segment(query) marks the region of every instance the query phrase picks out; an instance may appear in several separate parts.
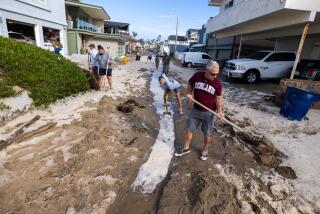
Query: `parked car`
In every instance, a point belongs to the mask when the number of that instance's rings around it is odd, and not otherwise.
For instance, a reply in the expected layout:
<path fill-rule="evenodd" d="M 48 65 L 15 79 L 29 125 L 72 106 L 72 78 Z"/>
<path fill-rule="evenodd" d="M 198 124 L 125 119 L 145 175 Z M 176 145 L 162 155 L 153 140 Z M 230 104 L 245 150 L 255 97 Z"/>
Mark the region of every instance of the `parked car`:
<path fill-rule="evenodd" d="M 35 45 L 36 44 L 35 40 L 33 40 L 27 37 L 20 33 L 14 32 L 9 32 L 8 35 L 9 33 L 9 38 L 22 42 Z"/>
<path fill-rule="evenodd" d="M 320 60 L 311 60 L 303 59 L 302 61 L 301 59 L 298 65 L 297 70 L 295 74 L 295 78 L 309 80 L 316 81 L 320 81 Z"/>
<path fill-rule="evenodd" d="M 207 61 L 212 60 L 211 56 L 208 55 L 208 54 L 200 52 L 186 52 L 182 54 L 181 60 L 181 64 L 189 67 L 198 66 L 204 66 L 209 62 Z"/>
<path fill-rule="evenodd" d="M 230 78 L 239 78 L 243 79 L 246 83 L 254 83 L 261 79 L 274 79 L 281 78 L 289 74 L 293 67 L 296 56 L 296 52 L 282 51 L 259 51 L 247 58 L 228 60 L 225 65 L 222 74 Z"/>

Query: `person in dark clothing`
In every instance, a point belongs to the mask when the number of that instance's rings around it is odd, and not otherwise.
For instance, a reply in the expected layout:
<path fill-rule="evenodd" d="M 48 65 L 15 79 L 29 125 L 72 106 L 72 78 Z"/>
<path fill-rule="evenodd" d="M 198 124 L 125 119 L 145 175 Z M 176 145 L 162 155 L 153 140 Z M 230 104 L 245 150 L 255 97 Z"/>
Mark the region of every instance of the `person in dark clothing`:
<path fill-rule="evenodd" d="M 162 57 L 163 65 L 163 73 L 167 74 L 165 75 L 168 76 L 169 74 L 169 69 L 170 61 L 171 59 L 169 55 L 165 52 L 163 58 Z"/>
<path fill-rule="evenodd" d="M 160 62 L 160 58 L 159 54 L 156 54 L 155 61 L 156 69 L 160 68 L 159 67 Z"/>

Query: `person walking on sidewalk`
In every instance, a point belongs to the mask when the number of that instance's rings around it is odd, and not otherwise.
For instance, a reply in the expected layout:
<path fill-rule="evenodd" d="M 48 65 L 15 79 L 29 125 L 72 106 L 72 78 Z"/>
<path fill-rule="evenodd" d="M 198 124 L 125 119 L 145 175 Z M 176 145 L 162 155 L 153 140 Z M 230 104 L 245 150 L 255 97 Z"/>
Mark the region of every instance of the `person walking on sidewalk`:
<path fill-rule="evenodd" d="M 204 72 L 198 72 L 194 74 L 189 81 L 187 93 L 187 97 L 191 103 L 193 98 L 192 92 L 194 95 L 194 99 L 201 103 L 210 109 L 217 111 L 220 117 L 224 117 L 222 106 L 222 82 L 216 77 L 219 73 L 219 64 L 215 61 L 210 60 L 206 66 Z M 187 119 L 187 132 L 184 143 L 183 148 L 179 151 L 175 153 L 175 156 L 182 156 L 186 154 L 190 153 L 190 144 L 192 140 L 193 134 L 201 123 L 201 129 L 204 135 L 204 139 L 202 151 L 200 155 L 200 160 L 207 160 L 208 152 L 208 145 L 212 142 L 213 138 L 212 136 L 214 115 L 208 111 L 196 104 L 194 104 L 193 108 Z"/>
<path fill-rule="evenodd" d="M 105 79 L 107 69 L 109 64 L 109 60 L 110 56 L 108 52 L 104 50 L 103 46 L 99 45 L 98 46 L 98 52 L 99 52 L 96 56 L 94 62 L 98 67 L 99 73 L 99 88 L 101 89 L 103 87 L 104 83 L 104 77 Z"/>
<path fill-rule="evenodd" d="M 163 59 L 163 74 L 164 72 L 167 76 L 169 75 L 169 71 L 170 61 L 171 59 L 169 55 L 165 52 L 162 61 Z"/>
<path fill-rule="evenodd" d="M 159 68 L 160 60 L 160 58 L 159 53 L 157 53 L 155 58 L 155 62 L 156 68 L 157 70 Z"/>
<path fill-rule="evenodd" d="M 147 55 L 147 62 L 150 61 L 151 63 L 152 59 L 152 56 L 153 54 L 151 50 L 148 50 Z"/>
<path fill-rule="evenodd" d="M 180 115 L 181 114 L 183 114 L 182 109 L 180 94 L 181 86 L 179 82 L 173 79 L 169 79 L 165 74 L 162 74 L 159 78 L 159 80 L 160 84 L 164 86 L 165 91 L 164 96 L 164 103 L 166 107 L 168 105 L 168 101 L 169 95 L 173 90 L 175 93 L 178 105 Z"/>

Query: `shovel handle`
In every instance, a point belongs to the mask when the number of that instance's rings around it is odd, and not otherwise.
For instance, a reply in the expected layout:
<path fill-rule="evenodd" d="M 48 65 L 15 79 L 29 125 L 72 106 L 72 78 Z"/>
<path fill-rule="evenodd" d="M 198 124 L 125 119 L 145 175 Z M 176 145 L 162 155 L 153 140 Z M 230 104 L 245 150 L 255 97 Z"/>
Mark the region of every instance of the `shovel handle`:
<path fill-rule="evenodd" d="M 195 103 L 208 111 L 224 121 L 225 122 L 227 123 L 236 129 L 241 132 L 243 132 L 243 129 L 238 126 L 225 118 L 220 116 L 220 115 L 207 107 L 201 103 L 196 100 L 192 98 L 190 99 Z"/>

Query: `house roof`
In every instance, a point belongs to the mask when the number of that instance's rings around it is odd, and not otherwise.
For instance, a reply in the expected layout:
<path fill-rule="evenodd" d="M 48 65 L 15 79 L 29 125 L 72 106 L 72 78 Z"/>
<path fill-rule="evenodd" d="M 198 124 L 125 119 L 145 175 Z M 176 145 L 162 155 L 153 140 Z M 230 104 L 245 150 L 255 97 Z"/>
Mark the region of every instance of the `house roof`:
<path fill-rule="evenodd" d="M 191 28 L 186 31 L 188 32 L 196 32 L 200 30 L 196 29 L 193 29 Z"/>
<path fill-rule="evenodd" d="M 125 23 L 112 21 L 105 21 L 104 24 L 106 26 L 115 27 L 124 28 L 122 27 L 127 27 L 131 24 L 128 23 Z"/>
<path fill-rule="evenodd" d="M 74 6 L 79 7 L 90 16 L 93 18 L 98 19 L 109 20 L 110 18 L 110 17 L 103 7 L 80 2 L 80 1 L 69 0 L 65 0 L 65 5 L 68 6 Z"/>
<path fill-rule="evenodd" d="M 184 36 L 179 36 L 178 34 L 177 39 L 177 41 L 187 41 L 187 38 Z M 168 38 L 168 40 L 176 40 L 176 35 L 170 35 Z"/>

